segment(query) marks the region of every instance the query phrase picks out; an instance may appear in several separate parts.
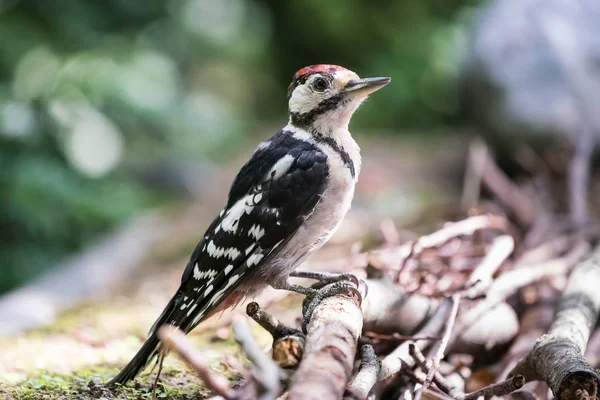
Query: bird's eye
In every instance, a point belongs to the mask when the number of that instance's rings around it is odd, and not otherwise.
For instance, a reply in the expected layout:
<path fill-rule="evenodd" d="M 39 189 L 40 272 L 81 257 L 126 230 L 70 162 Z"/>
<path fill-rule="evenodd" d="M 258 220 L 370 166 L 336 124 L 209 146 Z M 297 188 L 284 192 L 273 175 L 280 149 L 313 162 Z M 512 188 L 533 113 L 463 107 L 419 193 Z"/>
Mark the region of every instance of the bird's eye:
<path fill-rule="evenodd" d="M 317 78 L 313 83 L 313 89 L 318 92 L 324 92 L 328 87 L 328 82 L 326 79 L 322 78 Z"/>

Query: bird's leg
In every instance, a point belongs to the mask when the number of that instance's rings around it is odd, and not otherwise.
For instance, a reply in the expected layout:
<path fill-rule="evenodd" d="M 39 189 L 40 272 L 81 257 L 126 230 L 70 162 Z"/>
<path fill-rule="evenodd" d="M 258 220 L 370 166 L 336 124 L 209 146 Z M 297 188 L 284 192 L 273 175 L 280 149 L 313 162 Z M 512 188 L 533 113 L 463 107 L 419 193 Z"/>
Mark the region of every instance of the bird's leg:
<path fill-rule="evenodd" d="M 304 278 L 318 280 L 319 282 L 311 286 L 312 288 L 316 288 L 324 286 L 328 284 L 343 281 L 349 281 L 359 288 L 360 282 L 365 283 L 353 274 L 349 273 L 330 273 L 324 272 L 302 271 L 295 271 L 290 274 L 291 278 L 292 277 Z"/>
<path fill-rule="evenodd" d="M 318 289 L 314 294 L 306 297 L 303 303 L 303 313 L 302 330 L 306 335 L 308 325 L 314 311 L 321 301 L 329 297 L 338 295 L 351 293 L 358 296 L 359 301 L 362 302 L 362 294 L 358 289 L 358 285 L 355 286 L 354 284 L 343 280 L 335 281 L 330 284 L 326 284 Z M 316 284 L 320 285 L 321 283 Z"/>
<path fill-rule="evenodd" d="M 158 369 L 155 380 L 154 380 L 153 384 L 152 399 L 156 400 L 159 379 L 162 371 L 165 354 L 163 351 L 160 351 L 158 357 L 157 363 L 158 365 Z"/>
<path fill-rule="evenodd" d="M 302 294 L 306 296 L 303 306 L 303 314 L 302 331 L 306 334 L 308 324 L 314 311 L 317 306 L 323 299 L 340 294 L 343 294 L 351 292 L 358 295 L 361 300 L 363 296 L 358 289 L 361 281 L 355 275 L 347 273 L 336 274 L 302 271 L 297 271 L 290 274 L 291 277 L 296 277 L 320 280 L 310 287 L 292 284 L 286 281 L 282 282 L 278 282 L 272 285 L 275 289 L 287 290 Z"/>
<path fill-rule="evenodd" d="M 289 291 L 301 294 L 305 296 L 310 296 L 316 294 L 317 290 L 311 287 L 307 287 L 300 285 L 292 284 L 286 281 L 278 281 L 270 283 L 274 289 L 283 290 Z"/>
<path fill-rule="evenodd" d="M 575 138 L 574 154 L 569 167 L 569 192 L 570 196 L 569 200 L 570 212 L 574 220 L 575 224 L 580 226 L 584 224 L 587 218 L 587 188 L 589 180 L 591 157 L 595 143 L 593 134 L 587 129 Z"/>

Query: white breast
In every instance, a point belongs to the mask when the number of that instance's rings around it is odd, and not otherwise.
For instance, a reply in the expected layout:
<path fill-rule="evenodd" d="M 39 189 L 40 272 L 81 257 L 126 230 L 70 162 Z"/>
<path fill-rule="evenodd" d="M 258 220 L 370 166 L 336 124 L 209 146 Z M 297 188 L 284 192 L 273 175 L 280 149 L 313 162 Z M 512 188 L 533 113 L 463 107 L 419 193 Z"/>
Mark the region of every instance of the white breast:
<path fill-rule="evenodd" d="M 282 248 L 271 264 L 261 267 L 258 273 L 271 283 L 273 279 L 273 271 L 277 270 L 277 279 L 283 280 L 287 279 L 288 275 L 317 250 L 335 233 L 351 206 L 358 174 L 360 170 L 360 159 L 359 148 L 349 134 L 344 147 L 349 154 L 355 165 L 355 178 L 351 174 L 350 169 L 344 163 L 339 154 L 325 144 L 315 143 L 328 157 L 329 163 L 329 175 L 323 195 L 312 213 L 290 241 Z M 297 131 L 294 136 L 299 136 L 304 140 L 312 140 L 309 134 L 303 131 Z"/>

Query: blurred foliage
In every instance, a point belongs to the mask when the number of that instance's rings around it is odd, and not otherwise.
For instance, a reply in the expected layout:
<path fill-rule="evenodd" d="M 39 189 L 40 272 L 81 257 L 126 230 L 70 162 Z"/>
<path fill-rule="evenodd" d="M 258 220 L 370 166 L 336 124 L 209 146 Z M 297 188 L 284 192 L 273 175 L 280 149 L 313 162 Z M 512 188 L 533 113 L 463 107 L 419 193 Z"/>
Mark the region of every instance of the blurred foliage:
<path fill-rule="evenodd" d="M 0 0 L 0 226 L 2 237 L 0 248 L 0 293 L 36 274 L 78 249 L 96 235 L 126 221 L 128 217 L 164 199 L 157 190 L 141 184 L 131 172 L 163 160 L 218 161 L 237 151 L 244 137 L 268 121 L 285 122 L 285 90 L 294 70 L 312 63 L 334 63 L 346 66 L 364 75 L 392 75 L 394 85 L 378 94 L 377 108 L 367 103 L 353 126 L 389 130 L 418 126 L 430 127 L 461 122 L 454 87 L 470 14 L 476 1 L 440 0 L 371 1 L 351 0 L 144 0 Z"/>

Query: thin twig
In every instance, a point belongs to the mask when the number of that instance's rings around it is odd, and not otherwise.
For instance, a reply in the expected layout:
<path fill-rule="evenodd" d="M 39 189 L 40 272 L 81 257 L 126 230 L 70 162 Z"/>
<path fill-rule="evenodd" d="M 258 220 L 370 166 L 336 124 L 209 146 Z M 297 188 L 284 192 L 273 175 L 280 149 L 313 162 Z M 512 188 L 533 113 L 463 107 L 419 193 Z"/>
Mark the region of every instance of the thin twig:
<path fill-rule="evenodd" d="M 287 326 L 281 323 L 273 316 L 259 306 L 256 302 L 248 303 L 246 310 L 249 316 L 271 334 L 273 338 L 272 355 L 273 359 L 280 367 L 288 369 L 297 367 L 303 355 L 305 342 L 305 336 L 301 331 Z"/>
<path fill-rule="evenodd" d="M 401 344 L 393 351 L 384 358 L 382 362 L 382 369 L 379 378 L 380 381 L 386 379 L 395 374 L 405 365 L 413 361 L 408 352 L 408 347 L 411 343 L 407 341 Z M 424 327 L 420 331 L 416 333 L 416 336 L 430 336 L 438 334 L 447 320 L 452 308 L 452 302 L 450 299 L 446 298 L 438 307 Z M 418 342 L 417 345 L 421 350 L 427 346 L 422 342 Z"/>
<path fill-rule="evenodd" d="M 506 380 L 501 382 L 489 385 L 474 392 L 470 393 L 458 398 L 458 400 L 476 400 L 481 397 L 482 397 L 486 400 L 494 396 L 499 397 L 507 395 L 519 389 L 523 386 L 525 382 L 525 378 L 521 375 L 514 375 Z"/>
<path fill-rule="evenodd" d="M 433 381 L 440 390 L 454 398 L 458 397 L 462 394 L 452 385 L 436 370 L 433 377 Z M 430 363 L 428 363 L 425 357 L 419 349 L 412 343 L 409 346 L 409 352 L 417 364 L 423 372 L 427 374 L 430 371 L 431 367 Z"/>
<path fill-rule="evenodd" d="M 416 392 L 414 400 L 419 400 L 421 397 L 424 390 L 428 388 L 432 381 L 435 373 L 438 369 L 441 361 L 444 356 L 444 352 L 451 336 L 460 301 L 460 294 L 456 294 L 452 296 L 452 307 L 443 337 L 439 344 L 437 351 L 432 361 L 432 365 L 427 374 L 426 378 L 422 387 Z"/>
<path fill-rule="evenodd" d="M 248 358 L 252 362 L 254 370 L 253 374 L 258 386 L 258 398 L 262 400 L 269 400 L 274 399 L 280 394 L 281 388 L 281 381 L 283 374 L 278 366 L 257 344 L 247 323 L 241 318 L 237 318 L 233 323 L 233 332 L 237 343 L 242 347 Z"/>
<path fill-rule="evenodd" d="M 495 273 L 512 253 L 514 249 L 514 239 L 508 235 L 503 235 L 494 239 L 490 249 L 482 261 L 472 273 L 467 281 L 466 286 L 469 286 L 464 295 L 469 298 L 475 298 L 480 296 L 488 289 L 492 282 L 493 276 Z"/>
<path fill-rule="evenodd" d="M 481 140 L 474 143 L 472 149 L 485 155 L 485 161 L 482 166 L 480 173 L 483 183 L 508 207 L 523 226 L 530 226 L 539 212 L 535 203 L 530 196 L 508 178 L 504 172 L 499 168 L 493 160 L 485 143 Z"/>
<path fill-rule="evenodd" d="M 220 396 L 226 399 L 232 399 L 235 395 L 235 391 L 229 387 L 229 381 L 224 377 L 212 371 L 209 364 L 186 336 L 178 329 L 170 325 L 161 327 L 158 332 L 158 336 L 166 348 L 177 354 L 180 358 L 194 369 L 208 388 L 216 393 Z"/>

